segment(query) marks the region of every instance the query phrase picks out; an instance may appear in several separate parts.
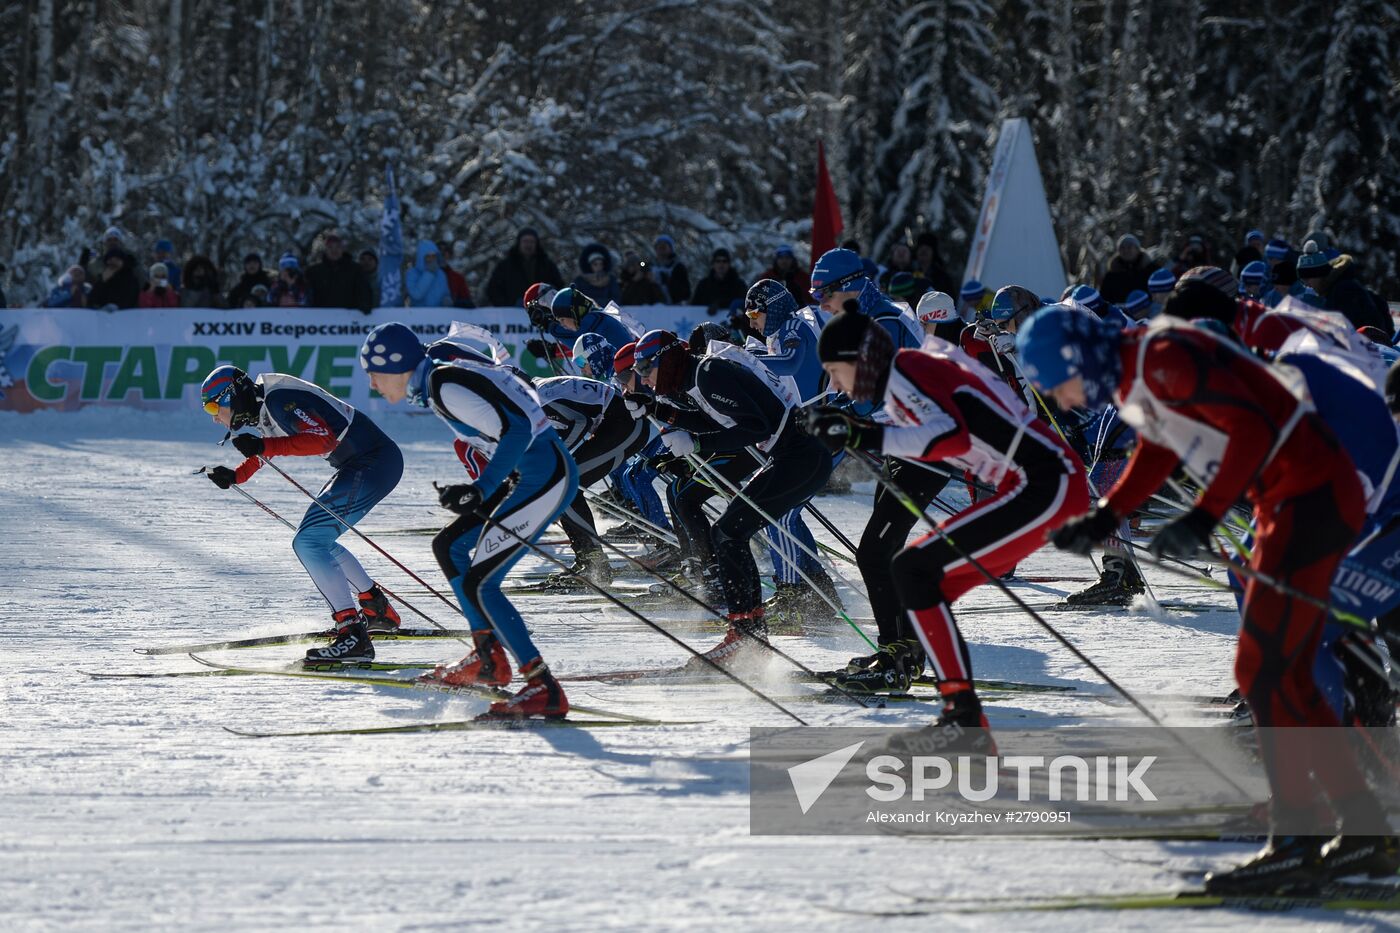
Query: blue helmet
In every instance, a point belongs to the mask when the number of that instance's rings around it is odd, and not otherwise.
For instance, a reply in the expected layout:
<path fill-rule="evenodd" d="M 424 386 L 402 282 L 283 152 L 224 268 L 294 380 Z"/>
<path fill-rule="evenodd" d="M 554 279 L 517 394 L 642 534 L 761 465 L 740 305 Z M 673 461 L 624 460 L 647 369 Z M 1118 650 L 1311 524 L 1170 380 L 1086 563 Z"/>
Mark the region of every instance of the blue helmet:
<path fill-rule="evenodd" d="M 245 371 L 231 364 L 223 364 L 212 370 L 206 377 L 201 386 L 200 393 L 201 404 L 209 414 L 216 415 L 220 406 L 228 407 L 233 411 L 231 429 L 255 424 L 258 407 L 255 385 Z"/>
<path fill-rule="evenodd" d="M 1087 407 L 1098 408 L 1110 403 L 1121 376 L 1121 362 L 1117 353 L 1123 333 L 1120 328 L 1078 308 L 1061 304 L 1041 309 L 1032 315 L 1019 329 L 1016 336 L 1017 351 L 1025 377 L 1039 389 L 1049 391 L 1078 375 L 1084 379 Z"/>
<path fill-rule="evenodd" d="M 389 322 L 376 327 L 367 336 L 360 351 L 360 362 L 363 369 L 370 373 L 401 373 L 413 371 L 425 357 L 425 351 L 417 335 L 403 323 Z"/>
<path fill-rule="evenodd" d="M 1098 290 L 1090 285 L 1082 284 L 1074 287 L 1070 292 L 1068 298 L 1078 302 L 1096 313 L 1102 312 L 1105 308 L 1105 302 Z"/>
<path fill-rule="evenodd" d="M 761 313 L 765 315 L 763 334 L 766 337 L 773 335 L 797 313 L 798 307 L 795 299 L 783 284 L 773 279 L 761 279 L 748 289 L 744 304 L 745 313 Z"/>
<path fill-rule="evenodd" d="M 1266 262 L 1257 260 L 1245 265 L 1241 271 L 1241 282 L 1245 285 L 1260 285 L 1270 281 L 1270 271 Z"/>
<path fill-rule="evenodd" d="M 857 291 L 861 286 L 857 284 L 850 288 L 844 287 L 869 277 L 868 273 L 859 255 L 852 250 L 841 248 L 835 248 L 828 251 L 821 256 L 813 268 L 811 278 L 811 289 L 813 297 L 820 301 L 827 294 L 839 291 Z"/>
<path fill-rule="evenodd" d="M 1020 314 L 1032 312 L 1041 306 L 1042 302 L 1033 292 L 1021 286 L 1004 286 L 997 291 L 991 305 L 984 314 L 984 317 L 998 323 L 1006 323 Z"/>
<path fill-rule="evenodd" d="M 679 346 L 679 340 L 674 333 L 660 329 L 654 329 L 644 334 L 636 343 L 632 367 L 640 377 L 650 371 L 657 363 L 661 355 L 670 348 Z"/>
<path fill-rule="evenodd" d="M 598 305 L 588 296 L 581 291 L 572 287 L 566 287 L 556 292 L 551 301 L 550 311 L 555 319 L 568 318 L 578 321 L 586 314 L 598 309 Z"/>
<path fill-rule="evenodd" d="M 605 380 L 613 375 L 613 362 L 617 351 L 602 334 L 590 332 L 582 335 L 575 342 L 572 349 L 572 357 L 575 364 L 581 368 L 586 364 L 592 377 L 596 379 Z"/>

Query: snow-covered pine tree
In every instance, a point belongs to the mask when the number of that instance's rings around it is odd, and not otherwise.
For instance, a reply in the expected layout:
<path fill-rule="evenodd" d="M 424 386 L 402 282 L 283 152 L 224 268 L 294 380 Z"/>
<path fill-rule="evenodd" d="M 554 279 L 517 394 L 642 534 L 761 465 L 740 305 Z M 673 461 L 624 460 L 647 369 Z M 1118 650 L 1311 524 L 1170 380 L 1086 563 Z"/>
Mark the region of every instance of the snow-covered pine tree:
<path fill-rule="evenodd" d="M 995 128 L 1000 103 L 990 79 L 998 68 L 990 25 L 992 10 L 987 0 L 916 0 L 903 4 L 894 25 L 901 38 L 896 74 L 901 93 L 888 133 L 875 147 L 875 168 L 883 188 L 870 255 L 883 260 L 894 242 L 908 241 L 922 229 L 938 232 L 952 256 L 962 252 L 977 218 L 989 153 L 989 131 Z"/>

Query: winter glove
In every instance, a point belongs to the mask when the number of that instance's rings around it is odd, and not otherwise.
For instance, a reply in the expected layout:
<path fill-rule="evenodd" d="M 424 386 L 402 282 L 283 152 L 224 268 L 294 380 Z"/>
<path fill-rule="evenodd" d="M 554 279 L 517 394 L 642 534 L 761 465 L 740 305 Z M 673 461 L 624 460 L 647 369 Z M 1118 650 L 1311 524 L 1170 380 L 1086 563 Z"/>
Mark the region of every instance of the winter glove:
<path fill-rule="evenodd" d="M 807 432 L 834 454 L 847 446 L 852 449 L 879 452 L 883 441 L 883 426 L 857 419 L 845 412 L 824 405 L 807 411 Z"/>
<path fill-rule="evenodd" d="M 537 359 L 548 359 L 550 352 L 546 341 L 540 338 L 532 338 L 526 342 L 525 346 L 528 352 Z"/>
<path fill-rule="evenodd" d="M 1003 331 L 998 331 L 986 339 L 994 352 L 1002 356 L 1014 355 L 1016 351 L 1015 335 Z"/>
<path fill-rule="evenodd" d="M 206 474 L 213 483 L 221 489 L 227 489 L 236 484 L 236 476 L 235 471 L 225 466 L 215 466 L 206 469 Z"/>
<path fill-rule="evenodd" d="M 452 484 L 447 486 L 437 487 L 439 494 L 439 503 L 441 507 L 461 515 L 477 514 L 485 502 L 479 487 L 474 484 Z"/>
<path fill-rule="evenodd" d="M 990 343 L 1002 330 L 998 322 L 986 318 L 978 320 L 974 328 L 974 335 L 982 340 Z"/>
<path fill-rule="evenodd" d="M 1163 527 L 1151 541 L 1148 547 L 1150 553 L 1157 559 L 1168 558 L 1188 559 L 1209 548 L 1211 532 L 1219 521 L 1216 517 L 1198 507 Z"/>
<path fill-rule="evenodd" d="M 647 465 L 658 473 L 672 479 L 686 479 L 693 471 L 687 460 L 662 452 L 647 460 Z"/>
<path fill-rule="evenodd" d="M 247 433 L 235 435 L 232 439 L 232 444 L 244 457 L 254 457 L 261 456 L 265 449 L 265 443 L 263 438 L 257 435 Z"/>
<path fill-rule="evenodd" d="M 624 395 L 624 402 L 629 411 L 636 418 L 651 416 L 655 414 L 657 403 L 655 396 L 640 392 L 629 392 Z"/>
<path fill-rule="evenodd" d="M 1058 548 L 1082 555 L 1087 555 L 1092 548 L 1111 535 L 1118 527 L 1120 519 L 1112 510 L 1101 506 L 1094 506 L 1088 513 L 1070 520 L 1051 533 L 1050 540 Z"/>
<path fill-rule="evenodd" d="M 661 435 L 661 443 L 673 457 L 684 457 L 695 452 L 697 446 L 694 439 L 689 433 L 681 431 L 674 431 Z"/>

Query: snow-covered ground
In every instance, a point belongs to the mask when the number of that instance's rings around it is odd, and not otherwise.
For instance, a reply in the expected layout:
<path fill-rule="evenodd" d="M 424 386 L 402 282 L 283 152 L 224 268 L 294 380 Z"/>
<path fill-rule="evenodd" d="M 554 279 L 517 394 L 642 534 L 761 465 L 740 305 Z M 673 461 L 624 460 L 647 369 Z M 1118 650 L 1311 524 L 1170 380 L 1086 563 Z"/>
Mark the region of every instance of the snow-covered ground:
<path fill-rule="evenodd" d="M 0 644 L 0 694 L 0 927 L 7 929 L 459 928 L 488 922 L 504 929 L 758 929 L 945 928 L 1250 927 L 1357 922 L 1358 916 L 1299 912 L 1280 917 L 1237 912 L 1001 915 L 861 920 L 822 907 L 914 907 L 891 889 L 939 895 L 1155 890 L 1184 884 L 1174 869 L 1226 865 L 1252 847 L 1202 843 L 750 837 L 745 743 L 749 726 L 785 724 L 782 715 L 734 686 L 571 685 L 574 701 L 662 718 L 707 721 L 685 727 L 271 739 L 236 738 L 221 726 L 290 729 L 469 718 L 485 702 L 410 691 L 269 676 L 93 681 L 82 672 L 193 669 L 184 656 L 141 657 L 132 648 L 323 628 L 327 611 L 291 553 L 286 530 L 232 492 L 221 492 L 191 469 L 236 459 L 205 417 L 91 410 L 71 415 L 0 416 Z M 1146 692 L 1228 690 L 1235 620 L 1224 612 L 1156 620 L 1144 614 L 1056 614 L 1065 633 L 1127 686 Z M 520 600 L 545 656 L 560 674 L 680 663 L 680 649 L 620 612 L 593 600 L 531 595 Z M 1011 607 L 963 619 L 980 678 L 1069 683 L 1099 695 L 1108 690 L 1027 618 Z M 460 472 L 436 420 L 395 414 L 380 421 L 404 445 L 408 467 L 403 483 L 362 525 L 366 531 L 399 531 L 442 523 L 430 485 Z M 1003 695 L 988 709 L 993 726 L 1139 722 L 1124 705 L 1077 697 Z M 793 701 L 808 723 L 858 725 L 928 721 L 933 708 L 912 703 L 886 712 Z M 852 631 L 834 626 L 810 637 L 780 638 L 781 646 L 815 667 L 839 664 L 862 648 Z M 1078 588 L 1092 573 L 1087 561 L 1042 551 L 1021 572 L 1076 578 L 1057 585 L 1021 584 L 1028 599 Z M 372 572 L 447 625 L 460 623 L 360 542 L 347 541 Z M 393 534 L 378 540 L 438 586 L 427 534 Z M 295 521 L 307 501 L 267 469 L 248 490 Z M 869 494 L 819 499 L 819 505 L 854 537 L 864 521 Z M 451 641 L 385 644 L 380 658 L 455 659 L 465 650 Z M 292 661 L 305 645 L 215 655 L 270 667 Z M 327 475 L 319 460 L 281 461 L 309 487 Z M 690 644 L 706 648 L 718 634 L 691 621 L 673 626 Z M 1222 595 L 1174 589 L 1159 595 L 1228 604 Z M 966 605 L 996 605 L 1005 599 L 986 587 L 967 596 Z M 803 689 L 780 681 L 777 665 L 766 687 L 789 698 Z M 862 600 L 849 596 L 855 616 L 868 614 Z"/>

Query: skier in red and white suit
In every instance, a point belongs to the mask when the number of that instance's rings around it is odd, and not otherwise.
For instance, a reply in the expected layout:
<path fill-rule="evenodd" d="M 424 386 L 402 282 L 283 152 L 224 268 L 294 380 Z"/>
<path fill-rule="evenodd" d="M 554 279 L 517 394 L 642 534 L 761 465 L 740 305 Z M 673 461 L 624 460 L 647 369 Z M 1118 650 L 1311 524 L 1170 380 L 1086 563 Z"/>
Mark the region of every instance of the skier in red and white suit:
<path fill-rule="evenodd" d="M 1335 570 L 1359 531 L 1364 515 L 1364 496 L 1352 461 L 1283 368 L 1272 368 L 1219 335 L 1166 316 L 1141 329 L 1119 331 L 1059 305 L 1033 315 L 1017 336 L 1018 349 L 1026 376 L 1063 407 L 1116 403 L 1122 418 L 1139 432 L 1139 442 L 1117 484 L 1087 515 L 1066 524 L 1052 539 L 1061 547 L 1082 552 L 1110 533 L 1181 465 L 1203 488 L 1193 509 L 1161 530 L 1149 546 L 1154 555 L 1187 558 L 1208 548 L 1211 531 L 1230 507 L 1243 496 L 1255 506 L 1255 540 L 1250 567 L 1325 604 Z M 1335 727 L 1341 724 L 1314 682 L 1314 660 L 1326 615 L 1318 607 L 1252 577 L 1246 585 L 1235 673 L 1259 728 L 1261 754 L 1272 786 L 1270 844 L 1258 856 L 1230 871 L 1207 876 L 1207 886 L 1218 892 L 1272 890 L 1331 871 L 1396 871 L 1395 837 L 1364 834 L 1386 832 L 1384 815 L 1340 729 L 1275 729 L 1290 726 Z M 1320 796 L 1319 783 L 1341 822 L 1342 834 L 1334 839 L 1316 830 Z"/>
<path fill-rule="evenodd" d="M 966 734 L 962 744 L 976 751 L 994 748 L 973 684 L 972 665 L 966 643 L 953 618 L 952 603 L 970 589 L 1007 571 L 1045 543 L 1047 532 L 1088 508 L 1089 498 L 1083 465 L 1073 450 L 1032 412 L 997 375 L 946 341 L 930 337 L 922 348 L 895 351 L 887 335 L 861 314 L 838 314 L 822 331 L 818 353 L 836 391 L 844 391 L 858 402 L 882 402 L 883 423 L 861 420 L 834 408 L 815 409 L 808 429 L 833 451 L 843 447 L 912 461 L 943 462 L 956 469 L 965 469 L 998 491 L 940 524 L 945 535 L 930 533 L 909 544 L 893 558 L 893 575 L 901 606 L 933 662 L 945 706 L 931 731 L 947 742 Z M 970 555 L 981 567 L 974 567 L 963 555 Z"/>

